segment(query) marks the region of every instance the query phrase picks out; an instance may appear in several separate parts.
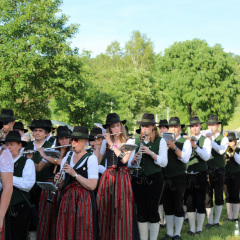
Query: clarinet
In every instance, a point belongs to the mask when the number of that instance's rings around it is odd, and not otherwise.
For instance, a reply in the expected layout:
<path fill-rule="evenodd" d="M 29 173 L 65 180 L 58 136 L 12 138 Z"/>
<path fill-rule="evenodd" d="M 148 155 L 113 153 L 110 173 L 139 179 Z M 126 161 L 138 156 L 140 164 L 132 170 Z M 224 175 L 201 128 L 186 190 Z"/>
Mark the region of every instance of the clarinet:
<path fill-rule="evenodd" d="M 136 165 L 135 176 L 138 177 L 138 172 L 140 167 L 141 168 L 140 166 L 142 157 L 142 154 L 140 150 L 143 145 L 144 147 L 144 142 L 146 133 L 144 131 L 142 138 L 141 144 L 140 145 L 139 150 L 137 154 L 139 155 L 139 157 L 136 163 Z"/>
<path fill-rule="evenodd" d="M 53 203 L 55 195 L 58 190 L 59 185 L 63 177 L 63 174 L 66 173 L 62 170 L 64 169 L 62 168 L 60 172 L 60 174 L 59 178 L 54 185 L 57 188 L 53 190 L 52 190 L 48 199 L 47 198 L 47 202 L 52 203 Z M 68 157 L 63 166 L 64 167 L 69 161 L 72 155 L 73 151 L 73 149 L 71 149 L 69 154 Z"/>

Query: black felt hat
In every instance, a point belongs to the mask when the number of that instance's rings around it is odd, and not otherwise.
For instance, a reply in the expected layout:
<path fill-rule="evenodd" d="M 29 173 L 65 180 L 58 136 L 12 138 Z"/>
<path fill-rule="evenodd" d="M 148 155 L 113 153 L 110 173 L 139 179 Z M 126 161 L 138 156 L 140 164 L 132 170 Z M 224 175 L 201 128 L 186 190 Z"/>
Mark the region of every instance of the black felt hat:
<path fill-rule="evenodd" d="M 51 120 L 45 120 L 45 121 L 47 125 L 50 129 L 55 130 L 57 128 L 53 127 Z"/>
<path fill-rule="evenodd" d="M 35 128 L 39 128 L 46 129 L 50 134 L 51 130 L 51 127 L 50 129 L 49 124 L 47 124 L 45 120 L 33 120 L 30 126 L 28 126 L 31 130 L 32 132 Z"/>
<path fill-rule="evenodd" d="M 187 126 L 190 126 L 204 123 L 205 122 L 201 122 L 199 118 L 197 117 L 199 116 L 194 116 L 196 117 L 191 117 L 190 120 L 190 124 Z"/>
<path fill-rule="evenodd" d="M 119 118 L 118 114 L 114 113 L 111 113 L 107 115 L 106 122 L 103 126 L 103 128 L 107 129 L 107 127 L 113 124 L 120 122 L 124 125 L 127 121 L 125 120 L 120 120 L 120 116 Z"/>
<path fill-rule="evenodd" d="M 83 126 L 75 126 L 71 135 L 70 138 L 75 139 L 89 139 L 89 135 L 88 128 Z"/>
<path fill-rule="evenodd" d="M 15 122 L 14 127 L 13 125 L 13 130 L 18 129 L 25 131 L 24 132 L 24 133 L 28 132 L 28 130 L 23 128 L 25 127 L 24 126 L 22 122 Z"/>
<path fill-rule="evenodd" d="M 141 121 L 137 121 L 136 123 L 142 125 L 140 126 L 154 125 L 156 124 L 154 116 L 154 114 L 144 113 L 142 117 L 142 120 Z"/>
<path fill-rule="evenodd" d="M 94 141 L 96 136 L 98 135 L 102 135 L 102 129 L 97 127 L 96 128 L 92 128 L 90 133 L 89 138 L 90 141 Z"/>
<path fill-rule="evenodd" d="M 227 136 L 229 140 L 237 140 L 240 138 L 237 138 L 236 134 L 233 132 L 227 132 Z"/>
<path fill-rule="evenodd" d="M 158 128 L 159 126 L 159 128 L 165 126 L 163 127 L 169 128 L 168 123 L 169 122 L 165 119 L 161 120 L 160 120 L 159 124 Z"/>
<path fill-rule="evenodd" d="M 6 137 L 4 141 L 2 141 L 2 143 L 11 142 L 21 142 L 23 147 L 24 147 L 28 144 L 27 143 L 26 141 L 22 141 L 20 133 L 17 131 L 9 131 L 9 132 Z"/>
<path fill-rule="evenodd" d="M 15 117 L 14 116 L 13 110 L 9 109 L 2 109 L 1 112 L 0 117 L 0 121 L 3 122 L 11 122 L 15 121 Z"/>
<path fill-rule="evenodd" d="M 57 129 L 57 133 L 56 138 L 67 137 L 65 138 L 70 138 L 71 136 L 72 131 L 66 126 L 59 126 Z"/>
<path fill-rule="evenodd" d="M 223 123 L 218 120 L 218 116 L 216 115 L 210 115 L 208 120 L 209 121 L 204 123 L 209 124 L 214 124 L 216 123 L 219 124 Z"/>
<path fill-rule="evenodd" d="M 186 125 L 185 124 L 181 124 L 180 121 L 181 120 L 177 117 L 171 117 L 169 122 L 169 126 L 181 126 L 182 128 Z"/>

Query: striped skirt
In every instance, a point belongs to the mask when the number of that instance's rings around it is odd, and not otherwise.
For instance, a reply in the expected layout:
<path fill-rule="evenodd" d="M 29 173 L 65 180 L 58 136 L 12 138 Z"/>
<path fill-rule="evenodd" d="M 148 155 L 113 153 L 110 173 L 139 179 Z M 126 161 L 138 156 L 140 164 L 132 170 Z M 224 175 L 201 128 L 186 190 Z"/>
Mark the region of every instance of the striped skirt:
<path fill-rule="evenodd" d="M 117 170 L 116 168 L 110 168 L 105 171 L 102 176 L 100 181 L 99 186 L 97 197 L 98 214 L 99 218 L 100 230 L 100 239 L 103 240 L 114 240 L 112 239 L 130 240 L 134 239 L 133 222 L 134 215 L 133 202 L 134 202 L 132 189 L 131 184 L 131 176 L 129 172 L 126 167 L 121 167 Z"/>
<path fill-rule="evenodd" d="M 86 189 L 75 182 L 67 187 L 65 190 L 60 204 L 57 221 L 56 235 L 56 239 L 67 240 L 71 239 L 72 240 L 93 240 L 98 239 L 97 226 L 97 216 L 96 203 L 93 192 Z"/>
<path fill-rule="evenodd" d="M 57 219 L 55 216 L 55 210 L 57 205 L 57 201 L 59 193 L 59 191 L 57 191 L 54 198 L 53 203 L 51 203 L 47 202 L 47 198 L 48 199 L 50 195 L 50 191 L 48 190 L 43 189 L 41 194 L 38 212 L 39 216 L 39 224 L 37 234 L 37 240 L 55 240 L 56 238 L 55 234 L 56 232 L 56 223 Z"/>

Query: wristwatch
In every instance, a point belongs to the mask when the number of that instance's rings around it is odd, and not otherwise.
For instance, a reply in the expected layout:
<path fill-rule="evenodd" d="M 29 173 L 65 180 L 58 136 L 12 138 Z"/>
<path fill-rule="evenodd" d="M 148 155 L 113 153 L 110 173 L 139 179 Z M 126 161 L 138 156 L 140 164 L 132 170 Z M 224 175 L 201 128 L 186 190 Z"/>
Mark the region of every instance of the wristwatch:
<path fill-rule="evenodd" d="M 74 176 L 75 180 L 79 174 L 76 173 Z"/>
<path fill-rule="evenodd" d="M 173 149 L 174 151 L 178 150 L 178 147 L 176 147 Z"/>

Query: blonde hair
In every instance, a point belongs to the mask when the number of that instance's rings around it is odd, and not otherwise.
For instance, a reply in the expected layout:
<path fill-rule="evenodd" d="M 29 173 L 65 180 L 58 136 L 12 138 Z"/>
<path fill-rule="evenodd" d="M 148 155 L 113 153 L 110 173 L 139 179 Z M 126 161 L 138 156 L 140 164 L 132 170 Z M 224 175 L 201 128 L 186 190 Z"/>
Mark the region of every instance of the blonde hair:
<path fill-rule="evenodd" d="M 159 135 L 156 125 L 150 125 L 155 127 L 153 128 L 152 133 L 150 136 L 150 140 L 153 144 L 155 142 L 153 141 L 157 140 L 155 139 L 159 137 Z M 142 133 L 142 129 L 141 127 L 141 132 L 139 136 L 140 141 L 142 141 L 143 131 Z"/>
<path fill-rule="evenodd" d="M 123 122 L 120 122 L 121 128 L 120 133 L 121 131 L 120 135 L 120 139 L 121 143 L 126 143 L 127 139 L 127 135 L 126 130 L 123 124 L 121 123 Z M 114 125 L 112 124 L 107 127 L 107 131 L 106 132 L 111 134 L 112 133 L 110 129 L 110 126 Z M 114 135 L 113 135 L 111 137 L 110 135 L 112 142 L 114 139 Z"/>

